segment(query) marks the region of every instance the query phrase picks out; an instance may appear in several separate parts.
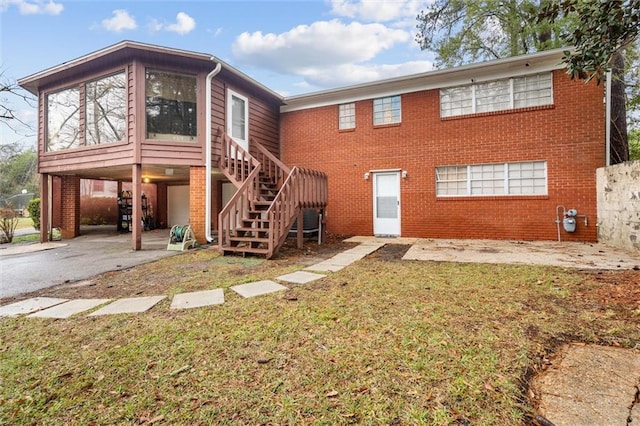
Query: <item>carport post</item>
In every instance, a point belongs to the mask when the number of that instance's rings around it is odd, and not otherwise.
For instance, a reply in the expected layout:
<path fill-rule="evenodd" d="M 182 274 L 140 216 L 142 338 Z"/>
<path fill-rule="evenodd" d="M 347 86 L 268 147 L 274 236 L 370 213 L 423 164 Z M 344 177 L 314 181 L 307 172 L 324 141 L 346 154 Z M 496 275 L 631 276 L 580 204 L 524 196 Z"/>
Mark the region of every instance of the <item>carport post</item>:
<path fill-rule="evenodd" d="M 46 173 L 40 174 L 40 188 L 41 192 L 40 197 L 40 242 L 43 243 L 50 241 L 50 234 L 49 230 L 50 226 L 50 175 Z"/>
<path fill-rule="evenodd" d="M 142 186 L 142 177 L 141 164 L 134 164 L 132 167 L 132 246 L 133 250 L 141 250 L 141 232 L 142 228 L 141 224 L 142 216 L 141 206 Z"/>

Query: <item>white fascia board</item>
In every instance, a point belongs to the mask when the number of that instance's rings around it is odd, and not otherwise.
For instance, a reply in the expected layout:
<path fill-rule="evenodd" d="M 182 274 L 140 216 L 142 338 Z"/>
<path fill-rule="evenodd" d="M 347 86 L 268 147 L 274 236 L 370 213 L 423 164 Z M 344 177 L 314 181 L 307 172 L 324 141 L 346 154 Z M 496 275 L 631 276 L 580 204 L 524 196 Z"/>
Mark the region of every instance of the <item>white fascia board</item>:
<path fill-rule="evenodd" d="M 567 49 L 556 49 L 554 50 L 528 55 L 502 59 L 448 69 L 431 71 L 423 73 L 357 85 L 289 97 L 284 98 L 285 105 L 281 106 L 280 112 L 288 112 L 333 105 L 402 94 L 469 84 L 476 82 L 495 80 L 544 72 L 566 68 L 562 61 L 562 52 Z"/>

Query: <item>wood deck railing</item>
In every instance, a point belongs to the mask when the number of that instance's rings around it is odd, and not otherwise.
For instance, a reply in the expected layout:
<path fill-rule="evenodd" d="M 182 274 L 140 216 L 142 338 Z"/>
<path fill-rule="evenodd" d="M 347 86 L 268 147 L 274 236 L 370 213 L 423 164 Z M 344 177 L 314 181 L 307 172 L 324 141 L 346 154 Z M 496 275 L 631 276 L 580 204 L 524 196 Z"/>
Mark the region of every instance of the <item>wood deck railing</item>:
<path fill-rule="evenodd" d="M 265 254 L 267 258 L 271 258 L 285 241 L 294 220 L 302 217 L 302 209 L 325 209 L 328 200 L 327 179 L 325 173 L 297 167 L 289 168 L 258 142 L 251 140 L 252 156 L 228 136 L 219 130 L 222 149 L 220 163 L 221 171 L 239 188 L 219 214 L 218 242 L 220 251 L 248 252 Z"/>
<path fill-rule="evenodd" d="M 305 209 L 322 209 L 326 207 L 328 198 L 327 183 L 327 176 L 321 172 L 302 168 L 294 167 L 291 171 L 271 205 L 267 213 L 270 223 L 270 230 L 269 235 L 270 241 L 269 248 L 278 249 L 286 238 L 294 220 L 303 216 L 298 214 Z M 270 251 L 267 255 L 268 259 L 276 253 Z M 298 223 L 297 225 L 301 230 L 304 223 Z"/>

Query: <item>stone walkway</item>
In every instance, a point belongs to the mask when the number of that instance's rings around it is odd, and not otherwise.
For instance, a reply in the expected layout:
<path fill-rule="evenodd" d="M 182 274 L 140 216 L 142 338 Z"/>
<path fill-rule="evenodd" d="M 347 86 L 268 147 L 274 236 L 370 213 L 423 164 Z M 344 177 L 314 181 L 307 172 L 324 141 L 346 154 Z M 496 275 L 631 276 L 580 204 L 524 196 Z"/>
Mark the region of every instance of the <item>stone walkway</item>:
<path fill-rule="evenodd" d="M 148 311 L 161 301 L 165 299 L 165 295 L 116 299 L 76 299 L 72 300 L 59 298 L 37 297 L 6 305 L 0 307 L 0 317 L 13 317 L 23 315 L 31 317 L 62 319 L 92 311 L 87 316 L 141 313 Z M 315 272 L 333 272 L 338 271 L 354 262 L 359 260 L 382 247 L 386 243 L 380 242 L 363 242 L 362 244 L 338 254 L 329 259 L 308 267 L 303 270 L 279 276 L 274 279 L 280 282 L 294 284 L 305 284 L 322 278 L 326 276 Z M 175 294 L 170 305 L 171 310 L 188 309 L 224 304 L 224 290 L 220 288 L 210 290 Z M 230 287 L 230 289 L 245 298 L 253 297 L 281 291 L 288 289 L 285 285 L 269 280 L 254 282 Z"/>

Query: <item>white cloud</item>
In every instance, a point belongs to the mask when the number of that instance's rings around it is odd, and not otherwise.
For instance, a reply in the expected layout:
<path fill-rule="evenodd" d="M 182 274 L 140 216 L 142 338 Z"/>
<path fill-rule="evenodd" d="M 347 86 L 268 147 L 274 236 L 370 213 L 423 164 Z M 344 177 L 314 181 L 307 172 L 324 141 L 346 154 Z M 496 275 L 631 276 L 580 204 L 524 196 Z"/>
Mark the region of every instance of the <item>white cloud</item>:
<path fill-rule="evenodd" d="M 104 19 L 102 22 L 102 25 L 106 30 L 114 32 L 121 32 L 125 30 L 132 30 L 137 28 L 137 24 L 135 20 L 126 10 L 123 9 L 113 10 L 113 17 Z"/>
<path fill-rule="evenodd" d="M 303 75 L 306 81 L 313 86 L 330 88 L 342 86 L 358 84 L 419 73 L 427 72 L 433 69 L 433 63 L 429 61 L 412 61 L 398 64 L 384 64 L 380 65 L 370 64 L 345 64 L 325 69 L 319 68 L 311 70 L 307 70 Z"/>
<path fill-rule="evenodd" d="M 313 69 L 353 63 L 358 63 L 370 60 L 383 51 L 391 48 L 397 43 L 404 43 L 412 37 L 410 33 L 402 30 L 389 28 L 381 24 L 362 24 L 355 22 L 346 25 L 338 20 L 316 22 L 309 26 L 300 25 L 287 32 L 279 34 L 257 32 L 251 33 L 246 32 L 237 37 L 232 46 L 233 55 L 241 63 L 270 69 L 284 73 L 301 75 Z"/>
<path fill-rule="evenodd" d="M 294 87 L 306 89 L 314 87 L 327 88 L 356 84 L 433 70 L 433 63 L 425 60 L 413 61 L 397 64 L 373 64 L 374 60 L 379 62 L 379 55 L 402 44 L 404 48 L 412 39 L 412 33 L 399 29 L 394 29 L 379 23 L 364 24 L 356 22 L 346 24 L 338 20 L 316 22 L 310 25 L 301 25 L 279 34 L 257 32 L 240 34 L 232 45 L 232 52 L 236 62 L 303 78 Z"/>
<path fill-rule="evenodd" d="M 331 12 L 336 15 L 351 18 L 367 21 L 382 22 L 396 21 L 398 20 L 405 21 L 409 17 L 415 26 L 415 19 L 419 12 L 427 7 L 433 0 L 397 0 L 391 1 L 369 0 L 331 0 L 332 9 Z"/>
<path fill-rule="evenodd" d="M 164 24 L 156 19 L 151 19 L 148 25 L 149 30 L 153 32 L 165 31 L 172 32 L 182 35 L 186 34 L 192 31 L 196 27 L 196 23 L 194 19 L 190 16 L 184 12 L 179 12 L 176 16 L 176 23 Z"/>
<path fill-rule="evenodd" d="M 23 0 L 0 0 L 0 11 L 5 11 L 12 5 L 16 6 L 22 15 L 41 14 L 58 15 L 63 11 L 64 7 L 61 3 L 56 3 L 52 0 L 46 2 L 39 0 L 31 2 Z"/>
<path fill-rule="evenodd" d="M 183 35 L 188 33 L 192 31 L 196 26 L 196 22 L 192 17 L 187 14 L 183 12 L 179 12 L 176 17 L 176 23 L 166 25 L 164 28 L 166 31 L 173 32 Z"/>

